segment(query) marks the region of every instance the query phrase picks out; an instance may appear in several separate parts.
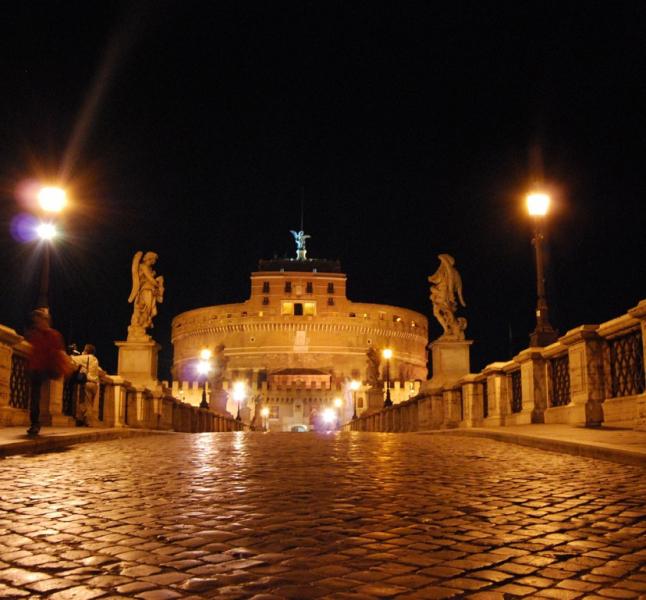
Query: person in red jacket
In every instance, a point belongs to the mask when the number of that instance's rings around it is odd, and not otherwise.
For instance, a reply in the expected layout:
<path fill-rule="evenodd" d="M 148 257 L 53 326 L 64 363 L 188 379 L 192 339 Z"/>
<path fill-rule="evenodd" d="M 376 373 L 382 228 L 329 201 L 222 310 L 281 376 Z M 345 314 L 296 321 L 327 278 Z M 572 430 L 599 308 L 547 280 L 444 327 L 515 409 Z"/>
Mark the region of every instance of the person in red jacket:
<path fill-rule="evenodd" d="M 30 411 L 30 426 L 26 433 L 30 436 L 37 436 L 40 430 L 40 401 L 42 384 L 47 380 L 60 378 L 69 368 L 68 364 L 69 360 L 64 350 L 64 343 L 61 334 L 51 327 L 51 320 L 48 309 L 40 308 L 31 312 L 32 325 L 27 334 L 27 341 L 31 344 L 27 367 L 31 384 Z"/>

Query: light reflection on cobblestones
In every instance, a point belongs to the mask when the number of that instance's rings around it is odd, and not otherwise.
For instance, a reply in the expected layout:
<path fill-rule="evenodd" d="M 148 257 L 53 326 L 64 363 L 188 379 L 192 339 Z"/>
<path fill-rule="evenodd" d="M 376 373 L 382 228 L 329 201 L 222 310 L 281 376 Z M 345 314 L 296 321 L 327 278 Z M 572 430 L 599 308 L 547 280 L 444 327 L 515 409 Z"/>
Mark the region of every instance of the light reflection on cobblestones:
<path fill-rule="evenodd" d="M 638 597 L 646 592 L 646 474 L 643 469 L 498 443 L 484 439 L 399 434 L 261 434 L 240 432 L 139 438 L 83 445 L 65 452 L 29 457 L 12 457 L 0 463 L 0 597 L 105 598 L 118 596 L 147 598 L 200 597 L 243 598 L 435 598 L 465 596 L 479 598 L 549 597 L 556 598 Z"/>

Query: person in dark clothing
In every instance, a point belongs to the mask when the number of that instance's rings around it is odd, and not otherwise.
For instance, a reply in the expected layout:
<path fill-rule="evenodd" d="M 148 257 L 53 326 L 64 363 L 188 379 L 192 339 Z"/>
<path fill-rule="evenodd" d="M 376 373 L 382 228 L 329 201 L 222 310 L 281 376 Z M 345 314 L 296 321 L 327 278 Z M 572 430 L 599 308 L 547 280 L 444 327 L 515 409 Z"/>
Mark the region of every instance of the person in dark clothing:
<path fill-rule="evenodd" d="M 38 436 L 41 427 L 40 420 L 40 404 L 42 383 L 50 379 L 58 379 L 69 370 L 69 360 L 64 350 L 64 343 L 61 334 L 51 327 L 51 318 L 47 309 L 40 308 L 31 312 L 32 325 L 27 335 L 27 340 L 30 344 L 30 349 L 27 367 L 31 384 L 30 411 L 30 426 L 26 433 L 30 436 Z"/>

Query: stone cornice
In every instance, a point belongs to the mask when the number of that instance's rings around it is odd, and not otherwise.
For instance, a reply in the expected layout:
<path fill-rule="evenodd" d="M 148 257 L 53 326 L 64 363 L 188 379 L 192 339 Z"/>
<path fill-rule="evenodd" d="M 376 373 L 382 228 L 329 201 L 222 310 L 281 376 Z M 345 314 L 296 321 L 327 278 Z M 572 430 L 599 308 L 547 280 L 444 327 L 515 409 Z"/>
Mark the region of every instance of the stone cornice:
<path fill-rule="evenodd" d="M 565 346 L 569 346 L 588 340 L 598 339 L 598 333 L 597 333 L 599 326 L 595 324 L 585 324 L 570 330 L 564 335 L 559 338 L 559 342 Z"/>

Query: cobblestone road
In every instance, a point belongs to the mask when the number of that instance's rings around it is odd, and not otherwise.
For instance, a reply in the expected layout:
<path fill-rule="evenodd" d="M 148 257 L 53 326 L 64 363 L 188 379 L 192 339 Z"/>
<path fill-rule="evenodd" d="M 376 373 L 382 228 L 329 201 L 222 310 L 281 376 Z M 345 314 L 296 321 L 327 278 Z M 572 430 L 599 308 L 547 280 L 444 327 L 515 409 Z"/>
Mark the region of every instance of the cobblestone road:
<path fill-rule="evenodd" d="M 252 598 L 426 599 L 452 597 L 489 598 L 635 598 L 646 595 L 646 475 L 645 469 L 553 453 L 481 439 L 407 434 L 281 434 L 235 433 L 157 436 L 88 444 L 54 454 L 0 460 L 0 597 L 47 597 L 58 599 L 134 597 L 148 599 L 189 597 Z"/>

